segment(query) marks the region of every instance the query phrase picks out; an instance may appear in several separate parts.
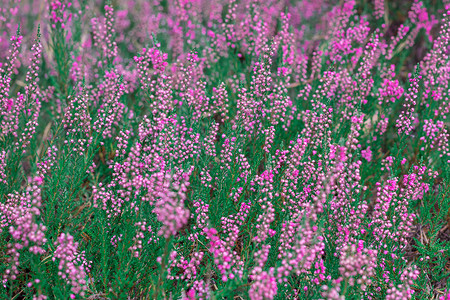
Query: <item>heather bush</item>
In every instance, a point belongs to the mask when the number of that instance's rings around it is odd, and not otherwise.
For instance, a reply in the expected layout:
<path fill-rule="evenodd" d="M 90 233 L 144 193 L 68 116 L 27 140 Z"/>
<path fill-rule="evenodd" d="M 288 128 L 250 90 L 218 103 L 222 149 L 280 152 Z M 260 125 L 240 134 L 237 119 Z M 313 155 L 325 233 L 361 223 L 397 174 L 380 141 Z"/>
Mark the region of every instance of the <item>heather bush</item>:
<path fill-rule="evenodd" d="M 154 0 L 150 1 L 54 0 L 38 1 L 2 0 L 0 11 L 0 299 L 384 299 L 450 299 L 450 1 L 324 0 Z"/>

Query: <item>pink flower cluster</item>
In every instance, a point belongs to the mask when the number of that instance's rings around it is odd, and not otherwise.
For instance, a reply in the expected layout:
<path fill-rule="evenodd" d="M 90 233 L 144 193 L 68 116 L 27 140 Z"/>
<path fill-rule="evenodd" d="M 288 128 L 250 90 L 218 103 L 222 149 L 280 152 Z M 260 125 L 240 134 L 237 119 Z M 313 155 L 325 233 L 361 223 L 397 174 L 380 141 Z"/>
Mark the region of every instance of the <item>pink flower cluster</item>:
<path fill-rule="evenodd" d="M 69 284 L 72 286 L 71 290 L 73 294 L 69 295 L 73 299 L 75 299 L 75 295 L 79 295 L 83 297 L 87 287 L 86 284 L 86 278 L 87 276 L 83 265 L 78 265 L 78 259 L 79 253 L 77 253 L 78 244 L 71 235 L 62 233 L 55 242 L 56 248 L 54 252 L 52 260 L 59 260 L 58 270 L 58 275 Z"/>

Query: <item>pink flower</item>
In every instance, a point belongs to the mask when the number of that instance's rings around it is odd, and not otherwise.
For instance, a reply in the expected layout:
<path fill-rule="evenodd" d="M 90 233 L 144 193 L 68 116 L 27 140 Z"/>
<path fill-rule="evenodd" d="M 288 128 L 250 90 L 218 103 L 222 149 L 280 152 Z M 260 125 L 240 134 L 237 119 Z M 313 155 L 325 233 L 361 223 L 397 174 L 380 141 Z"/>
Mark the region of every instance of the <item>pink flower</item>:
<path fill-rule="evenodd" d="M 361 153 L 362 157 L 366 159 L 369 163 L 372 159 L 372 150 L 371 152 L 370 147 L 371 146 L 367 147 L 367 149 L 361 151 Z"/>

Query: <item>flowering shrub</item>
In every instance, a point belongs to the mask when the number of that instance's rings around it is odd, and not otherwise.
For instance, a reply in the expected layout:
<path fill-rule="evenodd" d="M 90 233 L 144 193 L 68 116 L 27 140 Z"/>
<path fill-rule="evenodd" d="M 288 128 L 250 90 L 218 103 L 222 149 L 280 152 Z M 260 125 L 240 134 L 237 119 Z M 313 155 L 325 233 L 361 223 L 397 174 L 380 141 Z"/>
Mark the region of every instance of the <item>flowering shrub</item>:
<path fill-rule="evenodd" d="M 450 58 L 450 0 L 397 1 L 251 0 L 57 1 L 2 1 L 0 8 L 0 299 L 450 299 Z"/>

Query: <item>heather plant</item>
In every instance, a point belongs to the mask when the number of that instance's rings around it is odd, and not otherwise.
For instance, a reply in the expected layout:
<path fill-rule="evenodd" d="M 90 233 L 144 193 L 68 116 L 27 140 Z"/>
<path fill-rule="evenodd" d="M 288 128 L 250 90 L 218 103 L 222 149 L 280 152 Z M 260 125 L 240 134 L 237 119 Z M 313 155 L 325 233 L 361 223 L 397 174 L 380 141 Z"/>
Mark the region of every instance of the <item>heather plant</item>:
<path fill-rule="evenodd" d="M 52 0 L 33 1 L 3 0 L 0 7 L 0 299 L 450 299 L 450 86 L 450 2 L 446 0 L 383 1 L 351 0 L 267 0 L 156 0 L 152 1 Z"/>

